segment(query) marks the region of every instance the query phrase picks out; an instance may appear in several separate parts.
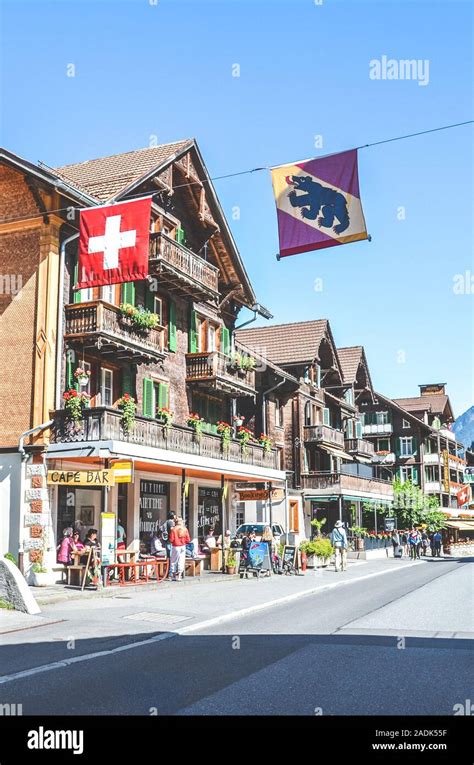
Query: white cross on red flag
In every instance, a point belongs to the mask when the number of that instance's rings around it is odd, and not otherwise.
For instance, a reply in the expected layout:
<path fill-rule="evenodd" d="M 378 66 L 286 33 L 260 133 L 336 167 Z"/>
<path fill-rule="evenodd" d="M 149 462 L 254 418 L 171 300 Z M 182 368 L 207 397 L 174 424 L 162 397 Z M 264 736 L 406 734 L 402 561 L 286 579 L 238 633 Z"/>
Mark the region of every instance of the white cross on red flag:
<path fill-rule="evenodd" d="M 145 279 L 148 275 L 150 217 L 151 213 L 151 196 L 147 198 L 92 208 L 80 211 L 79 263 L 77 289 L 127 282 Z"/>
<path fill-rule="evenodd" d="M 456 494 L 458 506 L 459 509 L 461 507 L 465 504 L 469 503 L 470 499 L 470 486 L 466 485 Z"/>

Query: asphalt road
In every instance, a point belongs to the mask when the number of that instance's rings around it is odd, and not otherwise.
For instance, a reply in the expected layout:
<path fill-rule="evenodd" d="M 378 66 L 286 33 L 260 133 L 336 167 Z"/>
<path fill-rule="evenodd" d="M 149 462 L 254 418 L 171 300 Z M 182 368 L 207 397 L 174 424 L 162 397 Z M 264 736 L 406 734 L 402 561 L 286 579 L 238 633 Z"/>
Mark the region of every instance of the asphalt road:
<path fill-rule="evenodd" d="M 23 704 L 23 714 L 96 714 L 140 715 L 195 714 L 452 715 L 454 705 L 474 698 L 472 650 L 469 634 L 473 632 L 472 561 L 427 561 L 398 572 L 348 584 L 250 615 L 237 615 L 233 620 L 185 635 L 160 633 L 152 643 L 153 632 L 134 633 L 133 640 L 144 642 L 135 648 L 99 655 L 109 644 L 104 637 L 81 640 L 82 661 L 0 684 L 1 703 Z M 15 643 L 2 647 L 1 654 L 12 671 L 25 667 L 44 663 L 49 644 L 23 642 L 19 632 Z M 42 662 L 26 661 L 27 650 L 41 655 Z M 84 661 L 84 654 L 100 653 Z"/>

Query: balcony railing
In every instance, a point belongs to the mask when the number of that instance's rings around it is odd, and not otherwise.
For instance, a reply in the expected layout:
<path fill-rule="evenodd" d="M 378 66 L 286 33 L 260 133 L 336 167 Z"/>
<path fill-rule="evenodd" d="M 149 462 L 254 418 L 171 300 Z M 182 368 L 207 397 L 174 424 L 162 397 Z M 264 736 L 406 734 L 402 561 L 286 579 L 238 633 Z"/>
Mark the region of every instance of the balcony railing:
<path fill-rule="evenodd" d="M 341 432 L 329 426 L 323 425 L 304 426 L 304 441 L 308 443 L 315 443 L 331 445 L 344 450 L 344 434 Z"/>
<path fill-rule="evenodd" d="M 113 305 L 99 301 L 93 301 L 84 303 L 67 305 L 65 311 L 66 315 L 65 330 L 65 339 L 71 341 L 77 340 L 81 342 L 81 348 L 100 350 L 102 356 L 110 355 L 125 360 L 139 362 L 149 360 L 164 358 L 163 345 L 163 327 L 142 331 L 135 328 L 128 318 L 123 317 L 119 309 Z"/>
<path fill-rule="evenodd" d="M 441 483 L 438 481 L 425 481 L 424 487 L 424 491 L 427 493 L 435 492 L 437 493 L 441 492 Z"/>
<path fill-rule="evenodd" d="M 375 451 L 373 443 L 369 441 L 362 439 L 345 439 L 345 449 L 349 454 L 353 454 L 367 457 L 373 459 Z"/>
<path fill-rule="evenodd" d="M 383 423 L 373 423 L 363 424 L 362 429 L 363 435 L 386 434 L 392 434 L 393 430 L 393 426 L 392 423 L 387 422 Z"/>
<path fill-rule="evenodd" d="M 374 453 L 372 460 L 375 463 L 386 465 L 392 465 L 395 461 L 395 454 L 392 452 L 384 451 L 380 451 Z"/>
<path fill-rule="evenodd" d="M 212 265 L 186 247 L 162 233 L 151 235 L 150 244 L 150 273 L 156 272 L 160 273 L 160 282 L 164 284 L 170 289 L 186 294 L 190 294 L 200 299 L 218 296 L 218 283 L 219 269 Z"/>
<path fill-rule="evenodd" d="M 325 490 L 329 490 L 328 493 L 334 493 L 338 494 L 356 490 L 369 494 L 371 493 L 382 494 L 390 500 L 393 496 L 392 482 L 375 478 L 366 478 L 359 476 L 339 473 L 317 472 L 303 474 L 301 475 L 302 488 L 306 489 Z"/>
<path fill-rule="evenodd" d="M 255 395 L 255 372 L 251 370 L 242 370 L 234 366 L 229 357 L 217 351 L 186 354 L 186 382 L 200 384 L 206 387 L 210 386 L 220 390 L 224 390 L 242 395 Z"/>
<path fill-rule="evenodd" d="M 51 439 L 52 443 L 79 443 L 99 441 L 115 441 L 131 443 L 154 448 L 202 456 L 210 459 L 223 460 L 279 470 L 278 453 L 275 448 L 267 452 L 258 444 L 248 444 L 245 451 L 237 440 L 232 439 L 227 450 L 224 450 L 220 436 L 204 433 L 197 439 L 193 429 L 177 425 L 167 428 L 156 420 L 137 416 L 129 433 L 125 432 L 122 426 L 121 414 L 118 410 L 107 407 L 84 409 L 84 418 L 77 427 L 62 409 L 54 413 Z"/>

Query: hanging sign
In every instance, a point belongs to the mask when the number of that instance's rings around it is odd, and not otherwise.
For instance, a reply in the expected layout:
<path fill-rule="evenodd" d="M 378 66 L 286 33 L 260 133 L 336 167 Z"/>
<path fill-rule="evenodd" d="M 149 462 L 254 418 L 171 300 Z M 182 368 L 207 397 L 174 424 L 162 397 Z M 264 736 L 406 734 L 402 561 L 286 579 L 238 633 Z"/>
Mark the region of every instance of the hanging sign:
<path fill-rule="evenodd" d="M 106 470 L 83 470 L 69 471 L 49 470 L 47 476 L 47 481 L 48 485 L 64 485 L 91 486 L 102 486 L 109 487 L 115 485 L 115 478 L 112 470 L 104 469 Z"/>
<path fill-rule="evenodd" d="M 115 563 L 116 539 L 116 517 L 114 513 L 101 513 L 101 557 L 102 565 L 107 565 Z"/>
<path fill-rule="evenodd" d="M 133 463 L 129 461 L 119 462 L 113 463 L 111 467 L 111 471 L 113 474 L 115 483 L 128 483 L 133 481 Z"/>

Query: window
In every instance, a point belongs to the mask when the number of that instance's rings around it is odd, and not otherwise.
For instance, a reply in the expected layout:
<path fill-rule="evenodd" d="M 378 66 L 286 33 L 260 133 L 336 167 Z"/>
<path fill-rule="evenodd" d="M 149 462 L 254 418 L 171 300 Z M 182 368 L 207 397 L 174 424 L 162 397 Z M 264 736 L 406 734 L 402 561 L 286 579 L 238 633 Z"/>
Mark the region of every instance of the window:
<path fill-rule="evenodd" d="M 404 483 L 410 481 L 415 484 L 418 482 L 418 478 L 417 469 L 414 467 L 400 467 L 400 471 L 399 474 L 401 482 Z"/>
<path fill-rule="evenodd" d="M 153 299 L 153 312 L 158 315 L 159 319 L 158 320 L 159 325 L 163 325 L 162 317 L 163 313 L 162 306 L 162 302 L 161 298 L 155 296 Z"/>
<path fill-rule="evenodd" d="M 330 412 L 329 408 L 324 408 L 323 411 L 323 424 L 330 427 L 331 423 Z"/>
<path fill-rule="evenodd" d="M 87 373 L 89 373 L 88 377 L 89 377 L 88 381 L 86 385 L 80 385 L 79 388 L 80 391 L 89 395 L 91 391 L 91 363 L 84 361 L 79 363 L 80 368 L 84 370 Z"/>
<path fill-rule="evenodd" d="M 208 322 L 207 331 L 207 351 L 211 352 L 217 350 L 217 330 L 216 326 Z"/>
<path fill-rule="evenodd" d="M 377 439 L 377 447 L 376 451 L 385 451 L 390 452 L 390 439 L 388 438 L 385 438 L 381 439 Z"/>
<path fill-rule="evenodd" d="M 354 391 L 351 387 L 345 391 L 344 396 L 344 400 L 351 405 L 354 405 Z"/>
<path fill-rule="evenodd" d="M 115 303 L 115 285 L 106 285 L 101 287 L 101 299 L 106 302 L 113 304 Z"/>
<path fill-rule="evenodd" d="M 409 428 L 411 427 L 410 422 L 404 419 L 402 421 L 402 428 L 405 429 Z"/>
<path fill-rule="evenodd" d="M 400 437 L 400 456 L 413 456 L 413 441 L 412 437 Z"/>
<path fill-rule="evenodd" d="M 154 382 L 153 387 L 153 407 L 154 415 L 157 416 L 157 410 L 163 408 L 170 408 L 169 391 L 169 384 L 165 383 L 158 382 Z"/>
<path fill-rule="evenodd" d="M 376 424 L 384 425 L 389 423 L 389 421 L 388 412 L 384 411 L 386 412 L 377 412 L 376 415 Z"/>
<path fill-rule="evenodd" d="M 101 368 L 101 405 L 104 406 L 112 406 L 113 402 L 113 374 L 112 370 L 105 368 Z"/>
<path fill-rule="evenodd" d="M 439 481 L 439 473 L 438 466 L 431 465 L 425 467 L 425 478 L 426 482 L 435 482 Z"/>
<path fill-rule="evenodd" d="M 308 426 L 312 425 L 312 409 L 311 402 L 307 401 L 305 405 L 304 414 L 304 423 L 307 427 Z"/>
<path fill-rule="evenodd" d="M 275 426 L 278 427 L 283 427 L 283 408 L 282 403 L 279 399 L 275 399 Z"/>
<path fill-rule="evenodd" d="M 236 513 L 236 526 L 237 528 L 243 524 L 245 523 L 245 502 L 240 502 L 237 504 Z"/>
<path fill-rule="evenodd" d="M 204 323 L 200 316 L 196 316 L 195 322 L 196 330 L 196 352 L 203 352 L 203 327 Z"/>

